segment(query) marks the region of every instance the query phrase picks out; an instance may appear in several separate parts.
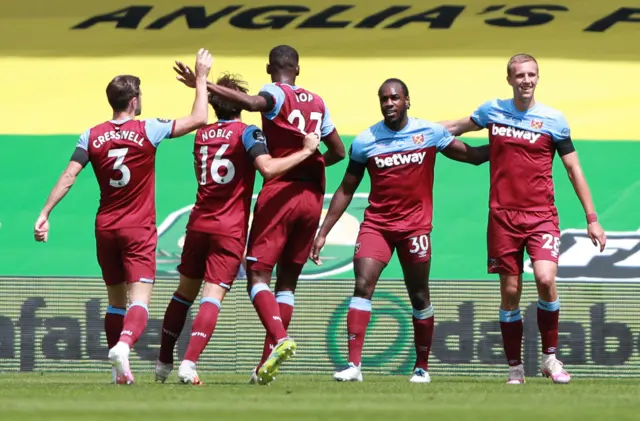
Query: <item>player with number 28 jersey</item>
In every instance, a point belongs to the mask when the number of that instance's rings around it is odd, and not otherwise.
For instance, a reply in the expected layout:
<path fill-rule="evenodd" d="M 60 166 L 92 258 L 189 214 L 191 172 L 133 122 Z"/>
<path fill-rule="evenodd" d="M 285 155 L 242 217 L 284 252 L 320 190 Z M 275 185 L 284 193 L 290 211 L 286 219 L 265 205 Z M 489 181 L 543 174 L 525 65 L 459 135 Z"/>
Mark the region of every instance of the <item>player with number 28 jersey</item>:
<path fill-rule="evenodd" d="M 513 98 L 489 100 L 475 110 L 472 115 L 458 120 L 443 122 L 451 132 L 457 135 L 486 128 L 489 132 L 490 152 L 490 194 L 487 232 L 488 272 L 499 274 L 501 301 L 499 314 L 505 354 L 509 367 L 508 384 L 517 385 L 525 383 L 525 370 L 522 359 L 523 322 L 519 304 L 523 286 L 522 275 L 525 249 L 530 256 L 538 294 L 537 322 L 540 333 L 542 348 L 540 371 L 556 383 L 568 383 L 572 378 L 557 357 L 560 304 L 555 282 L 558 267 L 560 230 L 557 210 L 555 206 L 552 170 L 555 153 L 559 155 L 586 214 L 588 234 L 594 245 L 599 244 L 602 252 L 606 243 L 606 235 L 598 222 L 593 201 L 572 141 L 568 124 L 561 112 L 536 101 L 535 92 L 539 77 L 538 61 L 529 54 L 517 54 L 511 57 L 507 65 L 507 80 L 513 91 Z"/>

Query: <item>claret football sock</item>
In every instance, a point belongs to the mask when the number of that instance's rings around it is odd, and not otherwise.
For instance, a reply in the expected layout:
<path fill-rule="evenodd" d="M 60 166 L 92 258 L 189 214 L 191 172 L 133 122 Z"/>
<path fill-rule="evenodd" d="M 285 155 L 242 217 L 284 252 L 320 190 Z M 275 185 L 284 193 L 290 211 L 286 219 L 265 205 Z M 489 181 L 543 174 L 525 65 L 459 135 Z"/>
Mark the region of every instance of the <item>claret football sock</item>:
<path fill-rule="evenodd" d="M 190 341 L 183 360 L 191 361 L 197 363 L 200 356 L 206 347 L 215 329 L 221 307 L 220 301 L 214 298 L 208 298 L 206 297 L 201 299 L 201 305 L 193 324 Z"/>
<path fill-rule="evenodd" d="M 559 319 L 560 303 L 559 299 L 553 302 L 547 302 L 539 298 L 537 306 L 537 321 L 541 338 L 543 354 L 555 354 L 558 344 L 558 331 Z"/>
<path fill-rule="evenodd" d="M 499 310 L 501 333 L 502 331 L 503 344 L 505 353 L 509 366 L 517 366 L 522 364 L 521 355 L 521 350 L 523 334 L 523 327 L 521 313 L 519 308 L 509 311 L 501 309 Z"/>
<path fill-rule="evenodd" d="M 165 312 L 162 328 L 160 353 L 159 354 L 159 360 L 163 363 L 168 364 L 172 364 L 174 360 L 174 351 L 175 345 L 181 333 L 187 318 L 188 314 L 193 302 L 189 300 L 175 291 Z"/>
<path fill-rule="evenodd" d="M 416 352 L 416 361 L 414 369 L 420 368 L 428 372 L 428 362 L 434 330 L 434 310 L 431 304 L 426 308 L 421 310 L 413 309 L 413 316 L 412 318 L 414 330 L 414 340 Z"/>
<path fill-rule="evenodd" d="M 352 297 L 347 315 L 348 344 L 349 354 L 349 362 L 359 366 L 361 365 L 361 359 L 366 331 L 371 317 L 372 305 L 370 300 L 358 297 Z"/>
<path fill-rule="evenodd" d="M 126 312 L 126 308 L 117 307 L 109 305 L 106 312 L 104 322 L 104 326 L 108 348 L 110 349 L 117 344 L 123 327 L 123 323 Z"/>
<path fill-rule="evenodd" d="M 262 283 L 258 283 L 251 288 L 250 295 L 251 300 L 262 323 L 266 330 L 267 334 L 275 343 L 287 337 L 286 331 L 283 325 L 279 312 L 278 304 L 275 297 L 266 284 Z"/>

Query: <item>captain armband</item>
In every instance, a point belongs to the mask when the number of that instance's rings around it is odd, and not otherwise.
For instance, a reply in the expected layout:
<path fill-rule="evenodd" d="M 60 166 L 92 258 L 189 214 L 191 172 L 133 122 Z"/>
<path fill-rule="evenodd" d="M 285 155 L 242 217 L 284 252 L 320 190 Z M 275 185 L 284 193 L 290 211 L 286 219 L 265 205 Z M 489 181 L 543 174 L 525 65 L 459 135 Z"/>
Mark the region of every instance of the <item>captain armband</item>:
<path fill-rule="evenodd" d="M 566 139 L 562 140 L 555 143 L 555 147 L 557 151 L 559 156 L 562 156 L 566 155 L 575 151 L 575 148 L 570 137 Z"/>

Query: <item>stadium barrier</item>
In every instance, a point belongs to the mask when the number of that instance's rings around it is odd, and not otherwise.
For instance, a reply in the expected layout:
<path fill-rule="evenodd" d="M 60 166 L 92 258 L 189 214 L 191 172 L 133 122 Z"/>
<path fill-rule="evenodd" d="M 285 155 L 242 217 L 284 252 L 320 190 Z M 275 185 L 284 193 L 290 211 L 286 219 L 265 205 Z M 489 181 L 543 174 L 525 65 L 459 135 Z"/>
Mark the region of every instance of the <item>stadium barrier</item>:
<path fill-rule="evenodd" d="M 107 349 L 103 331 L 103 319 L 107 303 L 102 280 L 79 278 L 1 278 L 0 283 L 0 371 L 52 372 L 59 371 L 108 371 Z M 640 377 L 640 319 L 636 316 L 640 303 L 640 283 L 560 282 L 561 311 L 559 356 L 574 375 L 582 377 L 614 376 L 619 377 Z M 432 281 L 432 298 L 436 314 L 436 330 L 431 357 L 431 375 L 504 375 L 505 371 L 497 311 L 499 302 L 497 281 Z M 285 373 L 322 373 L 327 375 L 347 362 L 346 315 L 354 281 L 346 280 L 303 280 L 296 294 L 296 309 L 289 332 L 299 343 L 299 353 L 284 368 Z M 373 313 L 364 348 L 363 363 L 365 373 L 409 374 L 413 366 L 414 352 L 410 306 L 403 283 L 399 280 L 380 281 L 373 300 Z M 264 332 L 246 294 L 243 280 L 225 298 L 215 333 L 199 364 L 200 371 L 249 373 L 260 358 Z M 150 318 L 147 331 L 135 346 L 131 362 L 134 372 L 151 371 L 158 352 L 163 313 L 178 282 L 174 279 L 162 279 L 157 282 L 150 308 Z M 536 319 L 536 294 L 534 285 L 526 284 L 521 307 L 524 315 L 523 357 L 528 376 L 536 375 L 539 362 L 539 337 Z M 178 358 L 185 352 L 193 317 L 199 306 L 196 301 L 177 347 Z"/>

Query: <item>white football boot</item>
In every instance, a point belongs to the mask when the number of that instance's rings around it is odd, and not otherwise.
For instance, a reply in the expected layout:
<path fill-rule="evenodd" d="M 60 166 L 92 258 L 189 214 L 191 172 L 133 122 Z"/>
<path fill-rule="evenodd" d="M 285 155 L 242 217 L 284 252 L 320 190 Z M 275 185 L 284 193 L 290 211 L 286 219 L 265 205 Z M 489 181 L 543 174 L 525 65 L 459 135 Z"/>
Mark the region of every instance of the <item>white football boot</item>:
<path fill-rule="evenodd" d="M 430 376 L 428 372 L 421 368 L 416 368 L 413 373 L 413 376 L 408 380 L 412 383 L 430 383 L 431 381 Z"/>
<path fill-rule="evenodd" d="M 134 384 L 134 378 L 130 370 L 129 359 L 130 348 L 126 343 L 118 342 L 114 347 L 110 349 L 108 357 L 116 371 L 116 384 Z"/>
<path fill-rule="evenodd" d="M 563 363 L 556 359 L 555 354 L 546 355 L 548 354 L 543 354 L 541 363 L 540 370 L 544 377 L 550 377 L 554 383 L 559 384 L 565 384 L 569 383 L 571 379 L 571 375 L 563 368 Z"/>
<path fill-rule="evenodd" d="M 509 375 L 508 380 L 505 384 L 512 385 L 525 384 L 524 366 L 520 364 L 516 366 L 509 366 Z"/>
<path fill-rule="evenodd" d="M 178 377 L 180 382 L 185 384 L 200 385 L 204 384 L 199 378 L 198 374 L 196 370 L 196 365 L 193 361 L 183 360 L 178 370 Z"/>
<path fill-rule="evenodd" d="M 353 363 L 349 362 L 347 366 L 343 370 L 336 372 L 333 376 L 334 380 L 343 382 L 352 381 L 362 382 L 363 378 L 360 365 L 356 365 Z"/>

